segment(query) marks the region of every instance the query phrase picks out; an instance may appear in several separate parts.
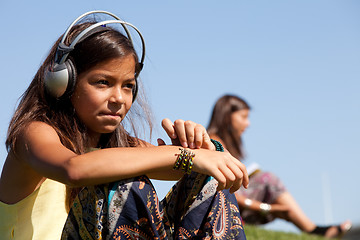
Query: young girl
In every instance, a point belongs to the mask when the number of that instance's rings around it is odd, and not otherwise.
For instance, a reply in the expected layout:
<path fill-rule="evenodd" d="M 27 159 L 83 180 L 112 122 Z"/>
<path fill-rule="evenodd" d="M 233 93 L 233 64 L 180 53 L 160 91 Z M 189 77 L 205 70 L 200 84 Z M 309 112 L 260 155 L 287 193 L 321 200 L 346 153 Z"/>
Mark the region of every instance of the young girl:
<path fill-rule="evenodd" d="M 245 238 L 241 223 L 234 222 L 239 213 L 232 208 L 234 196 L 233 192 L 242 185 L 247 186 L 248 179 L 245 167 L 229 154 L 216 151 L 213 143 L 202 126 L 189 121 L 178 120 L 173 123 L 167 119 L 163 120 L 163 127 L 175 143 L 181 143 L 182 147 L 176 146 L 154 146 L 136 137 L 138 123 L 132 115 L 146 118 L 147 111 L 137 93 L 138 85 L 137 78 L 142 68 L 144 56 L 144 45 L 141 59 L 137 56 L 127 27 L 131 27 L 138 31 L 135 27 L 118 19 L 115 15 L 101 11 L 85 13 L 75 20 L 64 34 L 54 45 L 23 96 L 11 121 L 6 142 L 8 153 L 0 180 L 0 235 L 5 239 L 59 239 L 70 207 L 75 198 L 75 205 L 70 211 L 67 226 L 71 225 L 73 216 L 80 222 L 84 222 L 81 218 L 87 213 L 85 221 L 98 220 L 97 216 L 86 211 L 86 207 L 98 207 L 101 201 L 93 202 L 90 193 L 99 194 L 90 190 L 101 190 L 104 194 L 104 211 L 114 207 L 145 213 L 143 208 L 136 209 L 141 205 L 156 215 L 148 215 L 140 221 L 137 216 L 124 214 L 118 211 L 112 215 L 102 215 L 104 219 L 115 223 L 104 228 L 102 237 L 118 236 L 122 233 L 128 237 L 129 231 L 124 232 L 121 223 L 123 216 L 133 224 L 128 228 L 140 234 L 141 230 L 155 227 L 150 220 L 157 216 L 157 226 L 150 232 L 155 235 L 161 232 L 162 238 L 173 237 L 164 235 L 165 230 L 170 234 L 200 236 L 234 236 L 239 239 Z M 168 195 L 164 207 L 159 205 L 155 192 L 148 178 L 167 180 L 176 180 L 183 177 L 172 193 Z M 89 14 L 108 14 L 117 19 L 99 22 L 89 21 L 77 23 Z M 188 227 L 187 214 L 191 217 L 193 212 L 197 215 L 200 226 L 196 229 Z M 164 211 L 168 210 L 182 211 L 181 219 L 172 219 L 176 214 Z M 131 197 L 134 193 L 143 189 L 147 191 L 142 197 Z M 99 237 L 97 229 L 86 229 L 87 233 Z M 84 207 L 82 213 L 73 212 L 79 209 L 78 201 Z M 126 36 L 120 33 L 116 26 L 125 28 Z M 222 214 L 217 216 L 209 216 L 215 210 Z M 67 238 L 69 228 L 65 228 L 63 238 Z M 132 108 L 134 101 L 138 104 L 137 109 Z M 127 125 L 131 127 L 132 135 L 126 129 Z M 77 195 L 81 186 L 87 186 Z M 83 226 L 77 226 L 80 231 L 84 232 Z M 208 198 L 203 201 L 201 194 Z M 154 198 L 148 199 L 150 192 Z M 77 231 L 82 239 L 86 238 Z M 127 198 L 121 193 L 126 192 Z M 65 185 L 68 190 L 65 195 Z M 204 207 L 194 212 L 200 206 Z M 214 177 L 210 180 L 207 175 Z M 221 226 L 220 230 L 214 226 Z M 187 202 L 182 201 L 184 196 Z M 144 204 L 139 204 L 140 199 Z M 211 217 L 215 220 L 210 222 Z"/>
<path fill-rule="evenodd" d="M 338 237 L 345 233 L 351 227 L 351 223 L 347 221 L 338 226 L 332 226 L 320 227 L 315 225 L 303 212 L 294 199 L 277 176 L 269 172 L 264 172 L 256 169 L 252 175 L 248 167 L 250 177 L 248 189 L 240 189 L 236 192 L 236 196 L 244 222 L 252 224 L 264 224 L 274 220 L 276 218 L 281 218 L 291 222 L 297 226 L 301 230 L 310 233 L 322 235 L 328 237 Z M 246 101 L 237 96 L 231 95 L 225 95 L 218 99 L 214 107 L 209 125 L 207 130 L 211 137 L 221 142 L 230 153 L 239 160 L 243 160 L 244 156 L 242 148 L 242 141 L 241 136 L 250 124 L 248 117 L 249 115 L 250 107 Z"/>

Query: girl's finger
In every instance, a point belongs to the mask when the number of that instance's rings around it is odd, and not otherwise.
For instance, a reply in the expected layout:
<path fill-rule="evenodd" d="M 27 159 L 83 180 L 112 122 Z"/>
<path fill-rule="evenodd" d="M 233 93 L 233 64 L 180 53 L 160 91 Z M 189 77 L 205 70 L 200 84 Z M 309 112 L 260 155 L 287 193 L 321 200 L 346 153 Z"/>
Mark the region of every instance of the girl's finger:
<path fill-rule="evenodd" d="M 186 148 L 188 147 L 186 132 L 185 131 L 184 120 L 180 119 L 178 119 L 174 121 L 174 128 L 178 138 L 181 145 L 182 146 Z"/>
<path fill-rule="evenodd" d="M 204 135 L 206 138 L 206 133 L 207 135 L 205 128 L 201 125 L 196 125 L 194 130 L 195 134 L 195 147 L 197 148 L 201 148 L 203 145 L 204 140 L 205 142 Z"/>
<path fill-rule="evenodd" d="M 210 137 L 207 132 L 204 132 L 203 139 L 203 144 L 202 146 L 207 149 L 212 150 L 216 150 L 216 149 L 215 145 L 211 141 Z"/>
<path fill-rule="evenodd" d="M 186 135 L 188 146 L 193 149 L 196 147 L 194 142 L 195 136 L 195 123 L 191 121 L 185 121 L 185 123 L 184 123 Z"/>
<path fill-rule="evenodd" d="M 217 181 L 218 182 L 217 191 L 221 191 L 221 190 L 225 189 L 226 185 L 226 179 L 225 177 L 220 170 L 217 169 L 214 173 L 211 174 Z"/>
<path fill-rule="evenodd" d="M 233 162 L 231 161 L 229 161 L 227 167 L 231 170 L 234 175 L 236 179 L 234 180 L 233 184 L 230 189 L 231 194 L 232 193 L 240 188 L 242 184 L 244 175 L 240 168 Z"/>
<path fill-rule="evenodd" d="M 227 168 L 229 167 L 225 165 L 221 165 L 220 168 L 220 170 L 224 176 L 226 180 L 225 189 L 229 189 L 232 185 L 233 187 L 234 181 L 235 183 L 236 178 L 234 174 L 230 169 L 231 168 Z"/>
<path fill-rule="evenodd" d="M 242 172 L 243 176 L 243 180 L 242 185 L 246 188 L 248 188 L 249 181 L 249 177 L 245 165 L 238 160 L 234 158 L 232 159 L 235 161 L 233 161 L 239 168 Z"/>
<path fill-rule="evenodd" d="M 174 125 L 170 119 L 166 118 L 162 120 L 162 126 L 163 128 L 171 139 L 176 139 L 177 137 L 177 135 L 174 128 Z"/>

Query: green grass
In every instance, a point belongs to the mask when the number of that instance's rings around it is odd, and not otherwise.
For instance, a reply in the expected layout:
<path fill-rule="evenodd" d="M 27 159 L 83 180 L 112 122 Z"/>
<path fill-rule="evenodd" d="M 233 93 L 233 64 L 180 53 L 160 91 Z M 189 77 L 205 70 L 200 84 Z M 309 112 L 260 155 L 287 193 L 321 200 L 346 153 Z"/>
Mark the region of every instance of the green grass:
<path fill-rule="evenodd" d="M 258 227 L 247 224 L 244 227 L 247 240 L 325 240 L 325 238 L 317 236 L 301 233 L 293 233 L 277 231 L 268 230 Z"/>

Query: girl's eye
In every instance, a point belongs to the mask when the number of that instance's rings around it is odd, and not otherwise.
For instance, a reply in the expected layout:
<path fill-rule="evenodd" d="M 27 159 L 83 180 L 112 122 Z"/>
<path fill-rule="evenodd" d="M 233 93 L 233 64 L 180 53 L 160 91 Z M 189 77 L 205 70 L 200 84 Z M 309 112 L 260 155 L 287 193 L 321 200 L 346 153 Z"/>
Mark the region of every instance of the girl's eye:
<path fill-rule="evenodd" d="M 97 84 L 102 85 L 109 85 L 109 82 L 105 80 L 99 80 L 98 79 Z"/>
<path fill-rule="evenodd" d="M 131 89 L 133 89 L 135 85 L 136 84 L 131 83 L 127 83 L 126 85 L 125 83 L 125 87 Z"/>

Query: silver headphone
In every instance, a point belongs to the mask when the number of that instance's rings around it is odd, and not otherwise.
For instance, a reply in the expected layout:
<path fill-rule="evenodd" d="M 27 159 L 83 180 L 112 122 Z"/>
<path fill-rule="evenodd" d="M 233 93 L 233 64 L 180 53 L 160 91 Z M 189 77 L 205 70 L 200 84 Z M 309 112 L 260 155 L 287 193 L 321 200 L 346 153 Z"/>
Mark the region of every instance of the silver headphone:
<path fill-rule="evenodd" d="M 71 60 L 67 58 L 70 52 L 74 49 L 75 45 L 95 33 L 107 30 L 106 25 L 116 23 L 121 24 L 125 31 L 128 38 L 133 46 L 134 47 L 133 41 L 127 26 L 132 27 L 138 34 L 141 40 L 142 46 L 142 54 L 139 63 L 139 71 L 135 77 L 136 83 L 133 89 L 133 101 L 135 100 L 138 90 L 138 83 L 136 78 L 142 69 L 145 56 L 145 42 L 141 33 L 135 26 L 130 23 L 123 21 L 118 17 L 110 12 L 99 10 L 86 12 L 73 21 L 66 30 L 58 46 L 56 51 L 54 64 L 45 72 L 44 81 L 46 92 L 55 99 L 62 99 L 71 95 L 75 86 L 76 78 L 76 70 L 74 65 Z M 65 40 L 71 29 L 78 21 L 89 15 L 96 13 L 100 13 L 112 16 L 116 20 L 107 20 L 95 23 L 78 34 L 68 47 L 65 43 Z"/>

